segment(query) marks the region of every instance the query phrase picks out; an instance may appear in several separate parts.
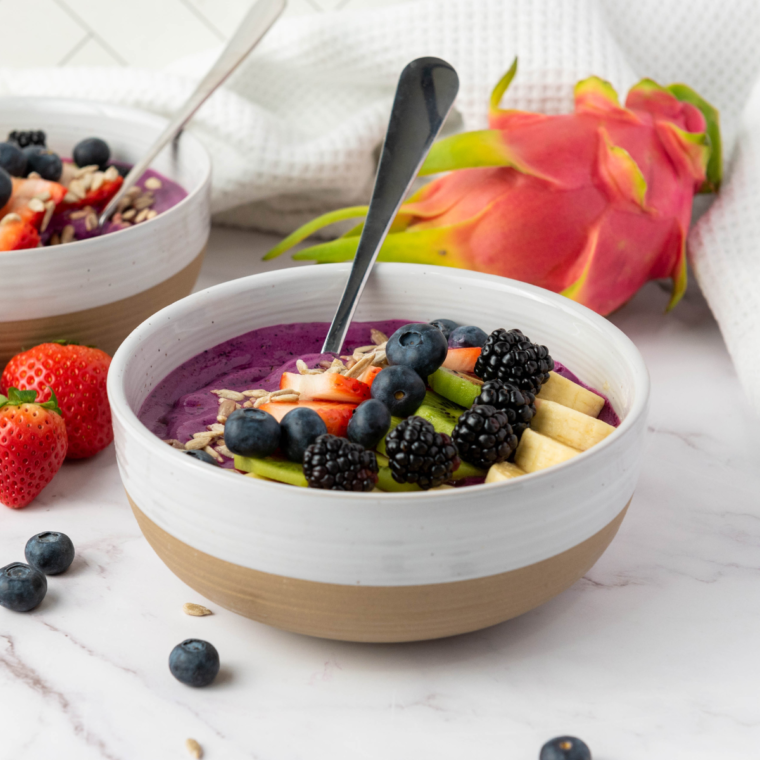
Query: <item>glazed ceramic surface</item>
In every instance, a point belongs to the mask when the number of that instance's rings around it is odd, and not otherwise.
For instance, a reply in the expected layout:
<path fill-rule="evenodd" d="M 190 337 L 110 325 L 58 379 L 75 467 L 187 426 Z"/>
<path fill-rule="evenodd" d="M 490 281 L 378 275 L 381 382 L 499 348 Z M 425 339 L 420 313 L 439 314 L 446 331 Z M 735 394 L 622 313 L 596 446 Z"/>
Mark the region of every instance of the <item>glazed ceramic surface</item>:
<path fill-rule="evenodd" d="M 606 320 L 560 296 L 511 280 L 457 270 L 381 263 L 371 277 L 355 318 L 362 320 L 401 318 L 419 322 L 442 316 L 490 329 L 519 326 L 533 340 L 550 346 L 553 355 L 590 385 L 607 394 L 623 422 L 608 439 L 567 463 L 505 483 L 425 493 L 357 494 L 303 489 L 252 479 L 199 464 L 162 443 L 139 422 L 136 413 L 151 389 L 171 371 L 201 351 L 257 327 L 287 322 L 329 321 L 348 274 L 346 264 L 274 272 L 233 281 L 196 294 L 161 311 L 138 328 L 117 352 L 109 377 L 109 393 L 113 409 L 119 469 L 128 494 L 152 523 L 189 547 L 236 566 L 284 577 L 330 584 L 381 586 L 408 586 L 473 580 L 511 571 L 551 558 L 589 539 L 610 524 L 628 504 L 638 478 L 650 386 L 644 363 L 633 344 Z"/>
<path fill-rule="evenodd" d="M 74 320 L 60 320 L 60 326 L 91 336 L 90 324 L 113 320 L 120 327 L 106 338 L 117 345 L 146 316 L 190 292 L 195 281 L 210 228 L 210 158 L 198 141 L 189 134 L 183 134 L 175 147 L 164 149 L 153 165 L 156 170 L 180 184 L 189 194 L 180 203 L 150 221 L 97 238 L 64 245 L 0 253 L 0 277 L 4 295 L 0 302 L 0 355 L 13 350 L 15 339 L 26 341 L 48 337 L 76 337 L 72 335 L 44 335 L 59 326 L 58 317 L 76 314 Z M 88 136 L 100 136 L 110 144 L 113 160 L 135 162 L 167 123 L 163 118 L 133 109 L 86 101 L 38 98 L 0 98 L 0 136 L 20 127 L 45 130 L 50 148 L 69 158 L 76 143 Z M 104 313 L 95 311 L 113 304 L 122 306 Z M 130 322 L 129 316 L 137 314 L 138 322 Z"/>

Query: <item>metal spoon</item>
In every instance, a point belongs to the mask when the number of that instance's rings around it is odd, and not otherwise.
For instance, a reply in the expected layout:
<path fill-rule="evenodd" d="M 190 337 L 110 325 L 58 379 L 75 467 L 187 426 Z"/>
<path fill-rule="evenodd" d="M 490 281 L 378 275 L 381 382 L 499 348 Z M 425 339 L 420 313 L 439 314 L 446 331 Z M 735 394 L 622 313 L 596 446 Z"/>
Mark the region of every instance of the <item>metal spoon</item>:
<path fill-rule="evenodd" d="M 120 189 L 108 204 L 99 217 L 97 226 L 102 227 L 115 211 L 122 197 L 140 178 L 161 150 L 178 135 L 187 123 L 208 98 L 230 75 L 260 41 L 285 8 L 286 0 L 258 0 L 243 19 L 235 33 L 213 66 L 193 93 L 175 115 L 141 160 L 129 171 Z"/>
<path fill-rule="evenodd" d="M 414 60 L 405 67 L 400 76 L 376 177 L 373 193 L 350 275 L 323 347 L 322 353 L 339 353 L 371 269 L 400 206 L 454 102 L 459 86 L 458 76 L 451 65 L 439 58 L 425 57 Z"/>

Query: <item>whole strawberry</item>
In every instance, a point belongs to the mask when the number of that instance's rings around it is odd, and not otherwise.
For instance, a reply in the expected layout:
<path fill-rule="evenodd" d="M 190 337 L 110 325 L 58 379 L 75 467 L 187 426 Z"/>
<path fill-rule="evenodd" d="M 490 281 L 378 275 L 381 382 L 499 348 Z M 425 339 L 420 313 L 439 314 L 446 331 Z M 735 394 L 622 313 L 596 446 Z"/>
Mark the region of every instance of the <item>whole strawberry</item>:
<path fill-rule="evenodd" d="M 51 399 L 45 403 L 36 402 L 37 391 L 23 391 L 10 387 L 7 397 L 0 394 L 0 502 L 11 508 L 18 509 L 25 507 L 44 489 L 60 468 L 66 456 L 68 444 L 66 427 L 54 393 L 50 392 Z"/>
<path fill-rule="evenodd" d="M 49 387 L 57 395 L 67 429 L 69 443 L 68 458 L 77 459 L 90 457 L 107 447 L 113 440 L 111 413 L 106 390 L 106 381 L 111 359 L 105 352 L 94 348 L 61 342 L 41 344 L 14 357 L 8 364 L 0 380 L 0 390 L 13 387 L 25 390 L 36 390 L 42 402 L 50 398 Z"/>

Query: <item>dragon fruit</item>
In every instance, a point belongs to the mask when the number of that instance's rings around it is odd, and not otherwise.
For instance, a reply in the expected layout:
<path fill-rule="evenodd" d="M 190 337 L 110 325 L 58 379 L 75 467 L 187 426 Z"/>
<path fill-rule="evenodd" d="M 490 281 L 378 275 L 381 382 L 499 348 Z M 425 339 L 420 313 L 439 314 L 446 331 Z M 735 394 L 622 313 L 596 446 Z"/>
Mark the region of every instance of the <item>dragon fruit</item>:
<path fill-rule="evenodd" d="M 380 252 L 379 260 L 459 267 L 509 277 L 559 292 L 605 315 L 627 302 L 650 279 L 671 278 L 673 283 L 669 309 L 679 301 L 687 285 L 686 242 L 694 194 L 718 190 L 722 168 L 718 111 L 682 83 L 663 88 L 647 78 L 631 88 L 622 107 L 611 84 L 594 76 L 575 86 L 575 113 L 564 115 L 549 115 L 499 108 L 499 102 L 516 73 L 516 61 L 492 92 L 488 130 L 461 133 L 435 143 L 420 174 L 447 173 L 427 184 L 402 205 Z M 342 237 L 301 250 L 293 258 L 329 262 L 353 259 L 361 230 L 361 224 Z M 354 207 L 325 214 L 294 232 L 266 256 L 273 258 L 331 222 L 365 216 L 367 207 Z"/>

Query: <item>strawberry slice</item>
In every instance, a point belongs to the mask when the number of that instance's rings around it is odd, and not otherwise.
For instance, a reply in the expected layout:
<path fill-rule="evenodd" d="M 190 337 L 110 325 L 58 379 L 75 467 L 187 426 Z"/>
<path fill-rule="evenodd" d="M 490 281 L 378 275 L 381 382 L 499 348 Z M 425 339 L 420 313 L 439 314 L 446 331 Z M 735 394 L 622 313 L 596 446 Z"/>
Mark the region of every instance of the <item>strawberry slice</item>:
<path fill-rule="evenodd" d="M 373 382 L 376 377 L 381 371 L 383 367 L 377 367 L 369 366 L 365 371 L 358 379 L 365 384 L 371 388 Z"/>
<path fill-rule="evenodd" d="M 354 378 L 350 378 L 336 373 L 324 373 L 313 375 L 302 375 L 297 373 L 283 372 L 281 380 L 280 389 L 292 389 L 298 392 L 302 400 L 320 400 L 352 403 L 357 404 L 370 397 L 370 389 L 366 384 Z"/>
<path fill-rule="evenodd" d="M 51 201 L 57 206 L 63 199 L 67 191 L 63 185 L 42 179 L 26 179 L 13 177 L 13 193 L 9 201 L 0 211 L 0 218 L 11 213 L 17 214 L 21 219 L 39 229 L 45 214 L 44 202 Z M 40 203 L 32 202 L 36 197 Z M 30 201 L 36 210 L 30 207 Z M 43 202 L 41 198 L 47 199 Z"/>
<path fill-rule="evenodd" d="M 449 349 L 445 360 L 442 367 L 460 372 L 473 373 L 476 362 L 482 351 L 478 346 L 473 348 L 469 348 Z"/>
<path fill-rule="evenodd" d="M 6 218 L 0 221 L 0 252 L 34 248 L 38 246 L 40 239 L 38 232 L 30 223 L 16 217 Z"/>
<path fill-rule="evenodd" d="M 346 437 L 348 424 L 357 405 L 355 404 L 326 401 L 303 401 L 298 403 L 280 403 L 272 402 L 264 404 L 259 407 L 273 416 L 279 423 L 288 412 L 300 406 L 312 409 L 322 418 L 326 425 L 328 433 L 337 436 Z"/>

